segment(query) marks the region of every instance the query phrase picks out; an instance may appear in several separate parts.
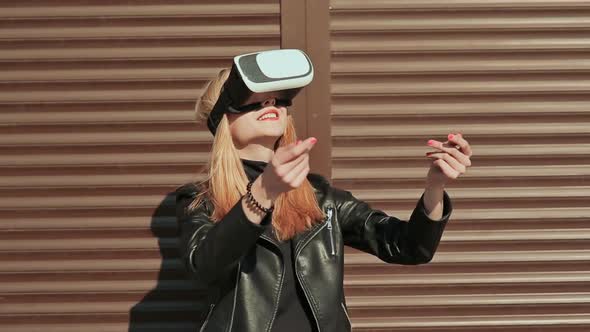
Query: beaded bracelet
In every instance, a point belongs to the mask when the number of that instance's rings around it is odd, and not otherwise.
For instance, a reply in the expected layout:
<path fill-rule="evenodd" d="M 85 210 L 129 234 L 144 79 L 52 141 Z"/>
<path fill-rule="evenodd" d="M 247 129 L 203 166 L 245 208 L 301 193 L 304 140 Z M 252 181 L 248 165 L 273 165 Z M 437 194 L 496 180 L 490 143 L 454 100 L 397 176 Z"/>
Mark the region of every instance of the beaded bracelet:
<path fill-rule="evenodd" d="M 253 196 L 251 190 L 251 186 L 252 188 L 253 181 L 250 181 L 247 186 L 247 195 L 248 201 L 252 202 L 256 207 L 265 213 L 271 213 L 274 209 L 274 205 L 269 208 L 266 208 L 261 205 Z"/>

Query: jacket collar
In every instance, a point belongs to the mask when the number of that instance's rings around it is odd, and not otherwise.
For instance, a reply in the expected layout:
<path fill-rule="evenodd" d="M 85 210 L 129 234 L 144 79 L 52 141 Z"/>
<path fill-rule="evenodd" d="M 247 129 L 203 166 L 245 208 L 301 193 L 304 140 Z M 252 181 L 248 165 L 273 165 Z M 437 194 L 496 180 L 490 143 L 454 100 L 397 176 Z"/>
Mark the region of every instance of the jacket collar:
<path fill-rule="evenodd" d="M 268 163 L 264 161 L 246 159 L 244 158 L 240 158 L 241 161 L 245 172 L 248 177 L 249 180 L 251 181 L 257 178 L 264 170 L 264 169 Z"/>

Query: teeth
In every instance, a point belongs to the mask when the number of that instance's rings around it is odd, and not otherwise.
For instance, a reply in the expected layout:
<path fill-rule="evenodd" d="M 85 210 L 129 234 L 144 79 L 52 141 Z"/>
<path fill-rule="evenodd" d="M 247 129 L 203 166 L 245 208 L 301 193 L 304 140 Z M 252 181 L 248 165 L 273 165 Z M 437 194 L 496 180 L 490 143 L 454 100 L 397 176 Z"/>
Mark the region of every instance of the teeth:
<path fill-rule="evenodd" d="M 267 118 L 275 118 L 278 116 L 274 113 L 268 113 L 266 114 L 260 118 L 259 119 L 259 120 L 263 120 Z"/>

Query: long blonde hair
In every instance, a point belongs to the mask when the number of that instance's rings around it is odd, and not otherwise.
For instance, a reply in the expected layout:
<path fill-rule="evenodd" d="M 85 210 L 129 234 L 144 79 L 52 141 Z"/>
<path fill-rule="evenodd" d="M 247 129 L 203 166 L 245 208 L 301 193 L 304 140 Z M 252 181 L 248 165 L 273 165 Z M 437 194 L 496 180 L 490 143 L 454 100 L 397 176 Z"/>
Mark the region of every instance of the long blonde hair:
<path fill-rule="evenodd" d="M 203 170 L 207 175 L 206 179 L 196 185 L 201 188 L 194 200 L 189 204 L 188 209 L 195 209 L 206 195 L 214 207 L 210 217 L 213 222 L 218 222 L 241 198 L 246 192 L 248 178 L 244 170 L 242 162 L 232 139 L 228 117 L 224 114 L 217 128 L 212 147 L 210 157 Z M 289 239 L 295 235 L 308 229 L 326 217 L 319 206 L 311 183 L 306 178 L 298 188 L 280 194 L 275 201 L 275 208 L 272 214 L 272 220 L 277 238 L 282 241 Z M 196 113 L 197 121 L 207 123 L 207 118 L 219 96 L 221 89 L 229 74 L 230 70 L 226 68 L 220 71 L 217 77 L 208 82 L 203 93 L 196 103 Z M 297 140 L 296 132 L 292 116 L 288 114 L 286 130 L 274 146 L 275 152 L 278 147 L 287 145 Z"/>

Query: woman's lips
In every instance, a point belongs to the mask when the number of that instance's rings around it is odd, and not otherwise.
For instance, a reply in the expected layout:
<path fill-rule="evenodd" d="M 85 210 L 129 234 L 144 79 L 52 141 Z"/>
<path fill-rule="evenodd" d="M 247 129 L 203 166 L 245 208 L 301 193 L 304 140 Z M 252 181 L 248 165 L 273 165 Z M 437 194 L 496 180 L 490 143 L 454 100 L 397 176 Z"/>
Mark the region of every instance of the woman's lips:
<path fill-rule="evenodd" d="M 264 119 L 260 119 L 256 121 L 266 121 L 279 120 L 280 117 L 278 112 L 274 111 L 269 111 L 271 112 L 266 112 L 266 113 L 260 116 L 261 117 L 270 113 L 275 115 L 275 117 L 269 117 Z"/>
<path fill-rule="evenodd" d="M 263 114 L 259 116 L 257 121 L 274 120 L 278 120 L 279 118 L 279 112 L 276 110 L 269 110 L 263 113 Z M 270 118 L 263 119 L 259 119 L 268 114 L 274 114 L 275 116 L 274 118 L 270 117 Z"/>

